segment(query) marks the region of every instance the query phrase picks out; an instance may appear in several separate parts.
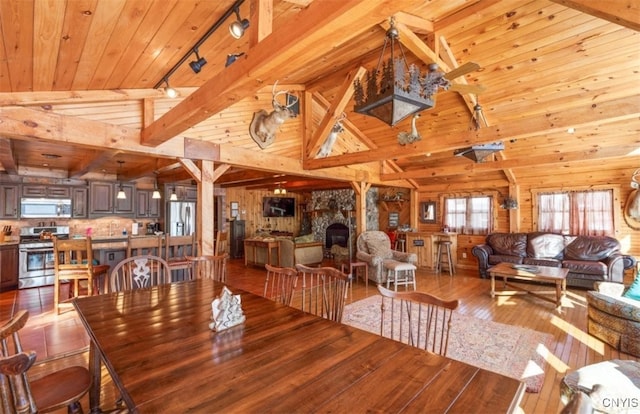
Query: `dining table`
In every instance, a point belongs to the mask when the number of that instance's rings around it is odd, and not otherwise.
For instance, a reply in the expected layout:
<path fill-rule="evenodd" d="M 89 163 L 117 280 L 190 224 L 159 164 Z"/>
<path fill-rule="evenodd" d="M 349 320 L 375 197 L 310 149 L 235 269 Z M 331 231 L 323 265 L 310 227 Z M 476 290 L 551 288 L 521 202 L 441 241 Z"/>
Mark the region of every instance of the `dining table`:
<path fill-rule="evenodd" d="M 101 368 L 105 367 L 128 410 L 134 413 L 184 412 L 223 413 L 392 412 L 504 413 L 517 411 L 525 389 L 524 382 L 349 326 L 319 317 L 213 280 L 194 280 L 74 299 L 74 305 L 90 338 L 89 365 L 92 381 L 89 398 L 92 413 L 100 412 Z M 243 323 L 221 331 L 212 331 L 212 301 L 220 296 L 224 286 L 240 298 L 245 319 Z"/>

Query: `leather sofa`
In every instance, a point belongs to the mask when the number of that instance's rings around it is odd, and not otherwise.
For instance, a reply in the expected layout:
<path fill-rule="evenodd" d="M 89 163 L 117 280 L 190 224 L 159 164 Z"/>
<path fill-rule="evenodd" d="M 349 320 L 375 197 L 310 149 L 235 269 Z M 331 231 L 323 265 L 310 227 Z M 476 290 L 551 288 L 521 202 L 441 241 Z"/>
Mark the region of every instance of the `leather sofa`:
<path fill-rule="evenodd" d="M 640 357 L 640 301 L 623 296 L 624 290 L 624 285 L 618 283 L 600 282 L 595 285 L 596 291 L 587 291 L 588 333 L 598 338 L 623 352 Z"/>
<path fill-rule="evenodd" d="M 394 250 L 391 247 L 391 243 L 388 235 L 382 231 L 365 231 L 358 236 L 356 244 L 357 249 L 356 258 L 360 261 L 367 263 L 368 273 L 369 279 L 378 284 L 382 283 L 386 281 L 386 273 L 383 267 L 383 260 L 392 260 L 410 263 L 415 265 L 417 261 L 417 255 L 414 253 L 407 253 Z"/>
<path fill-rule="evenodd" d="M 622 283 L 625 269 L 631 265 L 632 257 L 623 255 L 620 251 L 620 244 L 615 238 L 604 236 L 576 236 L 539 232 L 529 233 L 494 233 L 487 236 L 485 244 L 474 246 L 471 253 L 478 259 L 480 277 L 488 278 L 488 268 L 501 262 L 520 264 L 568 268 L 567 285 L 575 286 L 593 289 L 594 282 L 604 281 Z"/>

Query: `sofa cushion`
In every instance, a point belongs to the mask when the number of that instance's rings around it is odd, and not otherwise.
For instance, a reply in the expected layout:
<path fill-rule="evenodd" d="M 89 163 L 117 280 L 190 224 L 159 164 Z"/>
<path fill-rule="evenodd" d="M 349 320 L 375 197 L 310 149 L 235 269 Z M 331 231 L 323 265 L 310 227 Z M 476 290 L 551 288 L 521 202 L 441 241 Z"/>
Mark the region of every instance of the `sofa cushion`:
<path fill-rule="evenodd" d="M 537 232 L 538 233 L 529 233 L 527 240 L 527 247 L 526 249 L 528 257 L 537 258 L 542 258 L 563 259 L 563 252 L 565 248 L 565 239 L 563 235 Z"/>
<path fill-rule="evenodd" d="M 525 257 L 526 253 L 527 235 L 524 233 L 495 233 L 487 236 L 486 241 L 492 248 L 497 255 L 503 255 Z"/>
<path fill-rule="evenodd" d="M 306 243 L 313 242 L 315 241 L 314 236 L 313 234 L 309 234 L 307 235 L 299 236 L 294 239 L 295 243 Z"/>
<path fill-rule="evenodd" d="M 493 265 L 498 264 L 502 262 L 504 262 L 516 264 L 522 264 L 522 258 L 517 256 L 503 255 L 493 255 L 489 256 L 489 264 Z"/>
<path fill-rule="evenodd" d="M 587 303 L 591 306 L 607 314 L 616 316 L 618 318 L 624 319 L 635 322 L 633 325 L 636 328 L 637 336 L 640 337 L 640 302 L 624 297 L 613 297 L 599 292 L 591 291 L 587 291 Z"/>
<path fill-rule="evenodd" d="M 528 265 L 540 266 L 555 267 L 561 267 L 562 263 L 560 260 L 549 258 L 532 258 L 528 257 L 523 259 L 523 264 Z"/>
<path fill-rule="evenodd" d="M 382 257 L 384 259 L 391 259 L 393 255 L 392 250 L 387 246 L 383 244 L 385 243 L 381 243 L 374 241 L 368 241 L 366 244 L 370 255 Z"/>
<path fill-rule="evenodd" d="M 634 281 L 627 291 L 625 292 L 624 297 L 634 300 L 640 301 L 640 272 L 639 272 Z"/>
<path fill-rule="evenodd" d="M 604 263 L 597 261 L 571 260 L 566 259 L 562 261 L 562 267 L 568 268 L 570 272 L 575 273 L 592 275 L 603 276 L 607 274 L 608 268 Z"/>
<path fill-rule="evenodd" d="M 574 260 L 600 261 L 610 256 L 614 253 L 620 250 L 620 243 L 614 238 L 606 236 L 577 236 L 572 242 L 568 244 L 565 250 L 565 259 Z"/>

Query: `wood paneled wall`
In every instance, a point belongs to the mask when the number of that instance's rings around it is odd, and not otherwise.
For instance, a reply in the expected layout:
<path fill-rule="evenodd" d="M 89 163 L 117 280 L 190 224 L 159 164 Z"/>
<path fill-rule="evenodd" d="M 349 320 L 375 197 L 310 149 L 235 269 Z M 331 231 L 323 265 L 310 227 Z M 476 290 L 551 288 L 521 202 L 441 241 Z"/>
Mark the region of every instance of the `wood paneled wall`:
<path fill-rule="evenodd" d="M 286 197 L 292 197 L 296 199 L 296 213 L 295 217 L 289 218 L 265 218 L 262 213 L 263 197 L 274 197 L 273 191 L 261 190 L 248 190 L 244 188 L 228 188 L 226 191 L 226 203 L 225 205 L 226 217 L 230 217 L 230 202 L 238 202 L 240 215 L 239 219 L 245 220 L 245 231 L 246 237 L 250 237 L 256 234 L 260 230 L 284 231 L 298 235 L 300 229 L 301 213 L 301 204 L 304 199 L 304 195 L 291 192 L 287 193 Z"/>

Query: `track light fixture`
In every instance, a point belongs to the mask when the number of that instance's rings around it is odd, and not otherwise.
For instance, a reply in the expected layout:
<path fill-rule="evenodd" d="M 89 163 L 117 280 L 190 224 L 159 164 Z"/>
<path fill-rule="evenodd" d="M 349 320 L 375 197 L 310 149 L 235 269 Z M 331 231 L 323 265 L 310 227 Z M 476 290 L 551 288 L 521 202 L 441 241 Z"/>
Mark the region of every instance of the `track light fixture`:
<path fill-rule="evenodd" d="M 175 98 L 179 95 L 178 94 L 177 90 L 176 90 L 170 86 L 167 78 L 165 78 L 164 81 L 166 85 L 165 90 L 165 95 L 169 98 Z"/>
<path fill-rule="evenodd" d="M 234 10 L 237 20 L 232 23 L 229 27 L 230 34 L 236 39 L 240 39 L 243 35 L 245 31 L 249 26 L 249 19 L 242 19 L 239 13 L 239 7 L 235 7 Z"/>
<path fill-rule="evenodd" d="M 169 77 L 184 63 L 195 53 L 197 60 L 190 62 L 190 66 L 195 73 L 199 72 L 206 62 L 206 60 L 198 55 L 198 51 L 200 46 L 220 27 L 235 13 L 238 21 L 234 22 L 229 28 L 233 36 L 239 39 L 249 25 L 248 19 L 241 19 L 239 13 L 239 7 L 243 4 L 245 0 L 236 0 L 226 11 L 192 47 L 186 51 L 180 60 L 176 62 L 172 68 L 154 85 L 153 89 L 159 89 L 163 83 L 167 84 L 165 91 L 168 97 L 173 98 L 178 96 L 177 91 L 169 87 L 168 82 Z M 170 91 L 173 91 L 173 95 L 169 95 Z"/>
<path fill-rule="evenodd" d="M 225 67 L 227 67 L 234 63 L 238 58 L 244 55 L 244 52 L 239 52 L 241 53 L 228 54 L 227 57 L 225 65 Z"/>
<path fill-rule="evenodd" d="M 189 65 L 193 71 L 196 74 L 200 72 L 202 68 L 207 62 L 205 58 L 199 56 L 199 52 L 197 48 L 195 48 L 194 51 L 197 60 L 193 61 L 190 62 Z"/>

